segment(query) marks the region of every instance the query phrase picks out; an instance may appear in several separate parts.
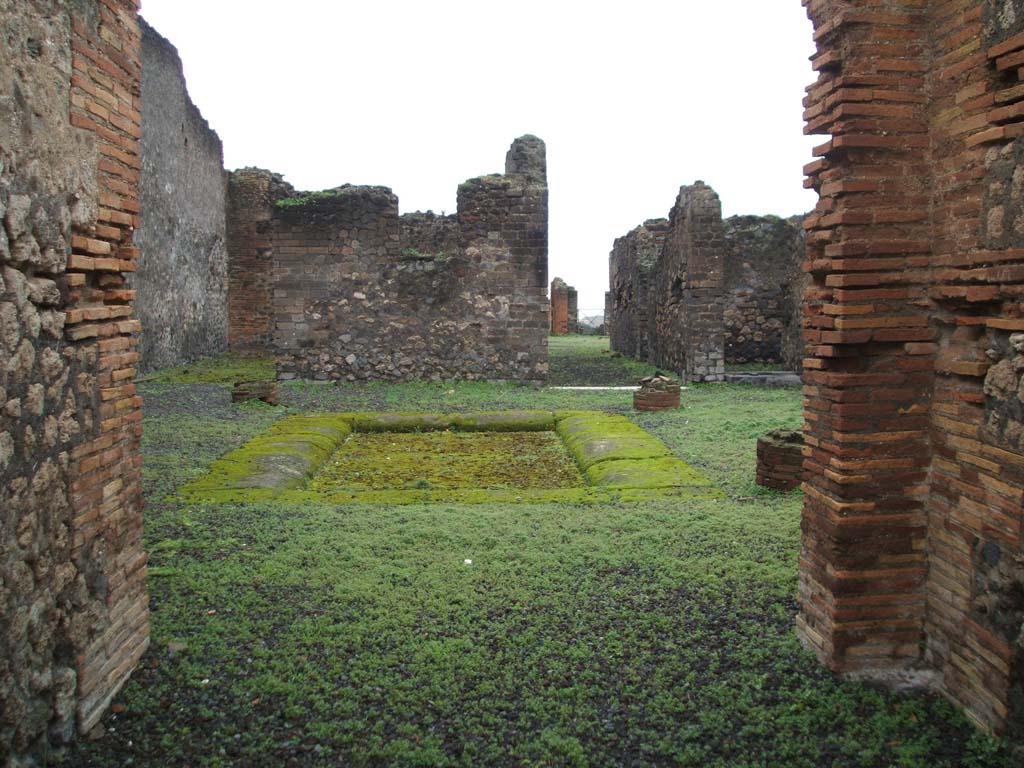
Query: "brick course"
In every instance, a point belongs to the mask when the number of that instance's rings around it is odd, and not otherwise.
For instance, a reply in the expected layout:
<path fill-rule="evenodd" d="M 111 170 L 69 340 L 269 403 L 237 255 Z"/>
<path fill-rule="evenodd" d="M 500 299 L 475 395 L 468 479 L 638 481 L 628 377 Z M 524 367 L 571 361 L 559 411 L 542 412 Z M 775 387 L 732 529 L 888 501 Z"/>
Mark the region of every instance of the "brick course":
<path fill-rule="evenodd" d="M 0 657 L 0 755 L 46 754 L 50 746 L 94 725 L 149 643 L 145 556 L 141 542 L 140 452 L 141 401 L 134 388 L 139 323 L 133 316 L 134 291 L 126 286 L 126 275 L 135 271 L 139 253 L 132 240 L 139 223 L 139 34 L 136 3 L 126 0 L 85 0 L 70 7 L 9 4 L 0 8 L 0 22 L 17 57 L 0 61 L 0 81 L 6 95 L 16 90 L 22 97 L 0 100 L 0 166 L 0 210 L 7 226 L 0 232 L 0 354 L 7 362 L 0 374 L 0 505 L 6 518 L 2 540 L 5 624 Z"/>
<path fill-rule="evenodd" d="M 802 638 L 835 670 L 871 670 L 926 662 L 940 673 L 942 689 L 978 723 L 1019 736 L 1024 732 L 1021 689 L 1024 655 L 1019 644 L 1024 608 L 1018 597 L 1024 575 L 1014 564 L 1021 554 L 1021 503 L 1024 475 L 1019 377 L 1022 267 L 1020 201 L 1021 72 L 1015 58 L 1024 45 L 1017 21 L 986 1 L 889 2 L 804 0 L 816 28 L 818 81 L 807 90 L 807 132 L 829 134 L 806 171 L 821 200 L 808 220 L 805 391 L 805 493 L 799 627 Z"/>
<path fill-rule="evenodd" d="M 756 451 L 757 460 L 756 467 L 756 482 L 760 485 L 778 490 L 789 491 L 801 485 L 803 474 L 803 437 L 800 431 L 778 429 L 758 439 Z"/>
<path fill-rule="evenodd" d="M 228 347 L 233 352 L 259 354 L 269 353 L 273 349 L 274 309 L 271 227 L 276 201 L 294 195 L 294 189 L 278 174 L 260 168 L 245 168 L 228 173 L 226 225 L 228 264 Z"/>

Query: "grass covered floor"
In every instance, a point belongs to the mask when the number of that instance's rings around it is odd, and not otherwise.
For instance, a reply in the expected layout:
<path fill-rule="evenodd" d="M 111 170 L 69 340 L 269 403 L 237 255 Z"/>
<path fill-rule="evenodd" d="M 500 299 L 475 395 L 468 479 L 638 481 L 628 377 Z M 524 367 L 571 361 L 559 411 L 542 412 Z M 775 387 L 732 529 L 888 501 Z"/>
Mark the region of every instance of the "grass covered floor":
<path fill-rule="evenodd" d="M 311 489 L 353 488 L 361 490 L 379 490 L 397 488 L 572 488 L 585 486 L 585 480 L 559 438 L 553 431 L 521 432 L 453 432 L 448 430 L 416 433 L 359 433 L 351 435 L 337 452 L 311 481 Z"/>
<path fill-rule="evenodd" d="M 800 392 L 725 385 L 688 388 L 679 411 L 633 414 L 629 392 L 563 392 L 481 384 L 282 386 L 283 408 L 231 405 L 226 384 L 178 384 L 170 371 L 145 388 L 146 543 L 151 555 L 153 647 L 105 720 L 106 736 L 74 745 L 65 766 L 579 765 L 790 766 L 1011 766 L 1003 746 L 976 732 L 944 700 L 926 696 L 898 696 L 834 678 L 800 648 L 793 631 L 801 498 L 799 492 L 780 495 L 754 485 L 755 438 L 772 428 L 800 426 Z M 502 410 L 511 408 L 594 409 L 625 413 L 713 480 L 726 498 L 606 504 L 345 505 L 179 504 L 164 500 L 180 485 L 203 474 L 214 459 L 260 433 L 285 412 Z M 559 340 L 560 366 L 571 368 L 575 339 Z M 629 382 L 632 374 L 619 368 L 597 378 Z M 593 339 L 580 339 L 580 357 L 593 361 Z M 622 364 L 597 352 L 608 368 Z"/>

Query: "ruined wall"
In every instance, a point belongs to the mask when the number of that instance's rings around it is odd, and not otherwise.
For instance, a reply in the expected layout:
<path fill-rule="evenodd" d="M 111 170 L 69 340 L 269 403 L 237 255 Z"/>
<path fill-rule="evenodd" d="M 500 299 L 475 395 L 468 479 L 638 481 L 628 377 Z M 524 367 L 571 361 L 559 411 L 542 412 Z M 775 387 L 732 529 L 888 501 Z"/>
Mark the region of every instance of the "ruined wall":
<path fill-rule="evenodd" d="M 654 311 L 654 331 L 651 338 L 652 362 L 667 370 L 681 374 L 687 382 L 724 381 L 724 344 L 723 293 L 725 242 L 719 197 L 709 186 L 698 180 L 694 185 L 682 187 L 669 217 L 669 227 L 663 248 L 654 267 L 656 307 Z"/>
<path fill-rule="evenodd" d="M 554 335 L 577 334 L 579 330 L 578 315 L 578 294 L 575 288 L 567 284 L 560 278 L 556 277 L 552 280 L 550 290 L 550 333 Z"/>
<path fill-rule="evenodd" d="M 661 253 L 669 227 L 668 219 L 655 219 L 647 221 L 624 236 L 615 240 L 609 261 L 611 287 L 605 320 L 609 327 L 610 342 L 612 350 L 642 361 L 649 361 L 651 354 L 651 336 L 654 330 L 655 295 L 652 291 L 654 268 Z"/>
<path fill-rule="evenodd" d="M 140 405 L 134 386 L 138 321 L 132 318 L 133 293 L 124 283 L 139 258 L 132 237 L 138 224 L 139 126 L 139 38 L 135 4 L 126 0 L 82 0 L 71 5 L 0 1 L 5 56 L 0 59 L 0 402 L 0 566 L 2 570 L 0 647 L 0 759 L 48 751 L 47 743 L 61 742 L 93 726 L 148 644 L 148 607 L 145 589 L 145 556 L 141 548 Z"/>
<path fill-rule="evenodd" d="M 268 227 L 273 263 L 275 334 L 279 377 L 329 380 L 477 378 L 542 381 L 547 374 L 547 195 L 543 143 L 532 136 L 515 141 L 506 161 L 506 174 L 473 179 L 459 186 L 457 218 L 424 214 L 399 217 L 396 197 L 384 187 L 349 187 L 281 201 Z"/>
<path fill-rule="evenodd" d="M 605 316 L 610 325 L 611 349 L 631 357 L 681 371 L 686 359 L 686 311 L 694 311 L 699 324 L 715 331 L 709 343 L 717 345 L 717 334 L 723 337 L 725 362 L 732 363 L 759 362 L 778 363 L 791 370 L 798 370 L 803 356 L 802 329 L 802 301 L 806 277 L 802 271 L 804 246 L 803 217 L 739 216 L 716 222 L 714 211 L 702 202 L 695 207 L 701 213 L 685 212 L 691 201 L 677 204 L 673 220 L 651 219 L 615 241 L 609 260 L 610 288 Z M 687 264 L 690 252 L 702 253 L 714 266 L 699 267 L 709 271 L 690 280 Z M 714 329 L 719 310 L 722 316 L 722 329 Z M 696 302 L 703 302 L 703 310 L 695 310 Z M 691 339 L 701 339 L 699 330 Z"/>
<path fill-rule="evenodd" d="M 245 168 L 228 173 L 226 225 L 228 265 L 228 342 L 230 350 L 241 353 L 268 354 L 273 348 L 274 318 L 273 265 L 271 227 L 276 201 L 294 195 L 294 190 L 280 175 L 259 168 Z"/>
<path fill-rule="evenodd" d="M 822 200 L 808 221 L 807 264 L 812 280 L 805 299 L 808 357 L 805 363 L 806 470 L 799 627 L 802 638 L 834 669 L 871 671 L 925 661 L 939 673 L 943 690 L 981 724 L 1024 735 L 1024 621 L 1021 522 L 1024 493 L 1024 417 L 1020 389 L 1024 324 L 1024 219 L 1021 205 L 1024 47 L 1019 3 L 930 1 L 922 3 L 811 0 L 807 6 L 816 28 L 818 82 L 807 92 L 807 131 L 832 135 L 805 171 Z"/>
<path fill-rule="evenodd" d="M 802 278 L 803 248 L 802 216 L 788 219 L 771 216 L 735 216 L 724 220 L 726 245 L 724 314 L 725 334 L 725 357 L 727 363 L 779 363 L 783 361 L 786 336 L 793 324 L 794 308 L 803 297 L 798 293 L 794 297 L 794 287 L 798 287 Z"/>
<path fill-rule="evenodd" d="M 799 232 L 799 239 L 796 245 L 795 261 L 788 281 L 786 309 L 788 310 L 781 342 L 781 361 L 784 369 L 801 373 L 805 354 L 804 323 L 806 294 L 810 283 L 810 276 L 802 269 L 805 263 L 806 243 L 805 216 L 801 215 L 788 219 Z"/>
<path fill-rule="evenodd" d="M 459 242 L 460 231 L 457 216 L 453 215 L 438 215 L 429 211 L 404 214 L 400 217 L 400 245 L 402 256 L 414 260 L 420 256 L 424 261 L 449 259 L 457 255 L 460 249 Z"/>
<path fill-rule="evenodd" d="M 172 365 L 227 350 L 227 256 L 225 248 L 225 183 L 221 141 L 188 97 L 179 55 L 173 45 L 141 20 L 142 39 L 141 128 L 141 153 L 140 204 L 146 212 L 135 238 L 141 253 L 138 268 L 129 283 L 138 292 L 137 306 L 143 329 L 139 346 L 141 370 Z"/>

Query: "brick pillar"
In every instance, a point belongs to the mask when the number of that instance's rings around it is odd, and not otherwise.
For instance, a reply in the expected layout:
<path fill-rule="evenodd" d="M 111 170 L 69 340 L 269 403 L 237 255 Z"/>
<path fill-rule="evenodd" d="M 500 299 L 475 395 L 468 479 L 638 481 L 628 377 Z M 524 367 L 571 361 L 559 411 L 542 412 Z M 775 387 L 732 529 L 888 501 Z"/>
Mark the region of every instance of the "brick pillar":
<path fill-rule="evenodd" d="M 551 320 L 550 331 L 552 335 L 565 335 L 569 333 L 569 289 L 566 283 L 560 278 L 556 277 L 552 281 L 550 287 L 550 316 Z"/>
<path fill-rule="evenodd" d="M 655 287 L 651 294 L 656 303 L 651 337 L 652 363 L 681 374 L 686 382 L 714 382 L 724 380 L 724 257 L 726 248 L 720 201 L 714 190 L 703 182 L 698 181 L 693 185 L 682 187 L 672 210 L 662 250 L 653 269 Z"/>
<path fill-rule="evenodd" d="M 132 312 L 135 293 L 125 283 L 140 258 L 132 238 L 139 225 L 139 33 L 136 3 L 126 0 L 81 0 L 75 3 L 0 3 L 0 25 L 5 35 L 5 54 L 0 60 L 0 209 L 5 215 L 0 234 L 0 451 L 0 508 L 4 521 L 0 535 L 0 668 L 1 754 L 18 766 L 52 754 L 54 745 L 95 724 L 148 645 L 149 635 L 140 479 L 141 402 L 134 385 L 139 325 Z"/>
<path fill-rule="evenodd" d="M 930 457 L 928 411 L 933 376 L 935 331 L 929 325 L 927 287 L 930 277 L 928 142 L 925 97 L 926 35 L 929 10 L 920 2 L 864 0 L 804 0 L 816 30 L 818 53 L 812 64 L 819 74 L 805 101 L 808 133 L 831 134 L 832 139 L 815 149 L 816 160 L 805 169 L 821 200 L 807 222 L 807 269 L 813 279 L 806 296 L 808 358 L 804 361 L 806 498 L 803 516 L 798 629 L 805 642 L 834 670 L 874 669 L 904 665 L 920 658 L 925 608 L 927 471 Z"/>
<path fill-rule="evenodd" d="M 230 350 L 245 353 L 269 353 L 272 348 L 274 327 L 273 284 L 273 255 L 271 224 L 277 200 L 294 194 L 294 190 L 277 174 L 259 168 L 246 168 L 228 173 L 228 187 L 226 223 L 228 262 L 228 342 Z"/>
<path fill-rule="evenodd" d="M 712 188 L 699 181 L 691 187 L 682 188 L 677 206 L 682 206 L 680 213 L 686 220 L 684 235 L 688 241 L 686 247 L 689 252 L 683 298 L 685 320 L 684 343 L 687 351 L 684 379 L 693 382 L 711 382 L 724 380 L 724 262 L 726 246 L 719 198 Z"/>
<path fill-rule="evenodd" d="M 929 113 L 933 144 L 935 269 L 931 291 L 939 335 L 935 395 L 931 418 L 933 453 L 929 515 L 929 563 L 926 659 L 941 672 L 945 690 L 977 723 L 1004 730 L 1015 739 L 1024 738 L 1024 649 L 1019 638 L 1024 622 L 1021 501 L 1024 496 L 1024 429 L 1022 425 L 1022 350 L 1024 274 L 1024 109 L 1021 102 L 1024 53 L 1024 16 L 1004 13 L 1009 4 L 933 2 L 930 25 L 938 67 L 931 73 Z"/>

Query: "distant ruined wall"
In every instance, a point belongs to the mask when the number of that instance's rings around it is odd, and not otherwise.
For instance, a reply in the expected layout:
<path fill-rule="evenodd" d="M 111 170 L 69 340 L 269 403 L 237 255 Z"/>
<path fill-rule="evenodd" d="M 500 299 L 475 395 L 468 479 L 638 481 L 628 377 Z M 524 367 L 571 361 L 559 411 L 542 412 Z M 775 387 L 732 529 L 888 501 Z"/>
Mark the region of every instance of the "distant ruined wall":
<path fill-rule="evenodd" d="M 802 299 L 799 286 L 802 279 L 803 245 L 802 217 L 787 219 L 771 216 L 735 216 L 724 220 L 726 245 L 724 314 L 725 330 L 725 355 L 727 363 L 782 363 L 786 355 L 787 333 L 793 325 L 794 314 Z"/>
<path fill-rule="evenodd" d="M 138 270 L 129 282 L 138 293 L 137 305 L 142 328 L 139 350 L 142 370 L 174 365 L 227 350 L 227 255 L 225 245 L 225 181 L 221 141 L 188 97 L 181 62 L 175 47 L 142 20 L 142 40 L 142 117 L 140 203 L 145 213 L 135 239 L 141 253 Z"/>
<path fill-rule="evenodd" d="M 279 379 L 480 379 L 541 381 L 547 376 L 547 192 L 543 141 L 527 136 L 514 143 L 506 160 L 506 174 L 468 180 L 458 189 L 458 213 L 455 218 L 422 214 L 398 215 L 398 199 L 385 187 L 347 187 L 284 200 L 261 227 L 267 240 L 261 247 L 272 258 L 276 347 Z"/>
<path fill-rule="evenodd" d="M 691 336 L 686 326 L 692 316 L 695 328 L 710 329 L 712 346 L 721 334 L 725 363 L 778 363 L 790 370 L 799 370 L 803 352 L 802 330 L 804 286 L 807 280 L 802 268 L 804 248 L 803 217 L 739 216 L 717 222 L 706 184 L 698 194 L 690 190 L 677 204 L 672 220 L 651 219 L 615 241 L 609 260 L 609 290 L 606 303 L 606 318 L 613 351 L 681 373 L 685 369 L 688 344 L 702 337 L 702 330 Z M 698 253 L 697 271 L 691 275 L 689 253 Z M 719 310 L 722 317 L 722 328 L 716 327 Z"/>
<path fill-rule="evenodd" d="M 669 217 L 669 228 L 662 251 L 654 268 L 656 304 L 652 342 L 652 362 L 662 368 L 681 375 L 687 382 L 711 382 L 724 380 L 724 347 L 723 296 L 724 264 L 726 245 L 719 198 L 709 186 L 699 181 L 693 185 L 682 187 Z"/>
<path fill-rule="evenodd" d="M 579 333 L 579 327 L 578 292 L 573 286 L 568 286 L 567 307 L 567 331 L 570 335 Z"/>
<path fill-rule="evenodd" d="M 605 318 L 612 350 L 641 361 L 650 361 L 652 354 L 651 339 L 654 332 L 655 297 L 652 291 L 655 266 L 663 248 L 669 225 L 668 219 L 652 219 L 615 241 L 609 260 L 611 290 Z"/>
<path fill-rule="evenodd" d="M 245 168 L 228 173 L 226 224 L 228 263 L 228 343 L 230 351 L 251 354 L 269 354 L 273 351 L 274 318 L 273 265 L 271 227 L 276 201 L 294 195 L 294 190 L 280 175 L 259 168 Z"/>
<path fill-rule="evenodd" d="M 5 47 L 0 62 L 0 383 L 0 614 L 0 761 L 10 765 L 33 756 L 44 759 L 53 746 L 93 727 L 149 643 L 140 488 L 141 401 L 134 390 L 139 323 L 133 316 L 134 291 L 126 287 L 126 275 L 136 270 L 139 253 L 132 240 L 139 223 L 140 118 L 139 107 L 140 59 L 136 4 L 127 0 L 78 0 L 70 5 L 0 0 L 0 23 Z"/>

